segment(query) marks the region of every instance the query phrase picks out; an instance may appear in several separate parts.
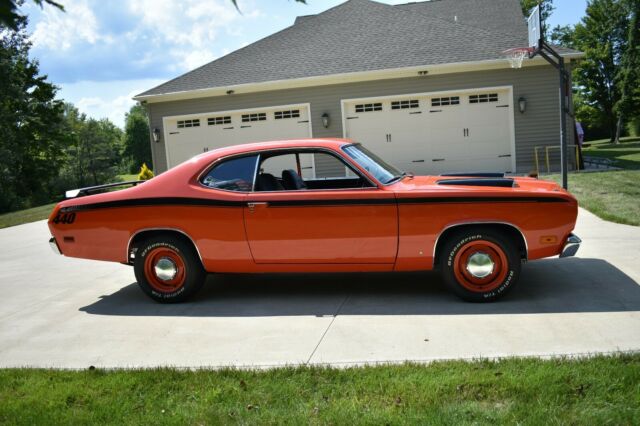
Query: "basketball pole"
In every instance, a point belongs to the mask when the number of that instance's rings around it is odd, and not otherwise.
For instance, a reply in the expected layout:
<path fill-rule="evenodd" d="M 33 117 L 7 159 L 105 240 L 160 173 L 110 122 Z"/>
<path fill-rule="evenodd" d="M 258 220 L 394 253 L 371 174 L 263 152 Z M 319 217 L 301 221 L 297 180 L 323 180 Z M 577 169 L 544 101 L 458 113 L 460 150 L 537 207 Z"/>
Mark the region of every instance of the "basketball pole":
<path fill-rule="evenodd" d="M 564 58 L 558 54 L 555 50 L 544 41 L 541 35 L 540 47 L 536 53 L 539 54 L 559 71 L 560 89 L 559 87 L 560 126 L 561 148 L 560 150 L 561 164 L 562 186 L 565 190 L 568 189 L 568 149 L 566 127 L 566 116 L 568 112 L 567 99 L 567 84 L 569 80 L 565 65 Z"/>
<path fill-rule="evenodd" d="M 544 35 L 544 23 L 542 19 L 541 5 L 539 0 L 536 11 L 539 31 L 537 49 L 528 58 L 532 58 L 538 54 L 559 71 L 559 81 L 560 85 L 559 90 L 560 128 L 560 140 L 561 144 L 560 148 L 561 164 L 562 186 L 565 190 L 568 189 L 568 150 L 566 126 L 566 115 L 570 112 L 567 100 L 567 88 L 569 80 L 569 76 L 566 70 L 564 58 L 555 51 L 551 46 L 547 44 Z"/>

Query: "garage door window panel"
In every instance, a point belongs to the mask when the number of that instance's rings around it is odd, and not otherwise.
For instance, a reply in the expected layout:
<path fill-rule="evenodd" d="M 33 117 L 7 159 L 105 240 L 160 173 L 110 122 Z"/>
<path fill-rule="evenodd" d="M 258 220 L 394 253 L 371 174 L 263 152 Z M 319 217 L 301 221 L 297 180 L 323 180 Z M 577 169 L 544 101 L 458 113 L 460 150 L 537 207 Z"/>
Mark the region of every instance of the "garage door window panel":
<path fill-rule="evenodd" d="M 199 127 L 200 125 L 200 119 L 188 119 L 184 120 L 178 120 L 177 123 L 177 128 L 184 128 Z"/>
<path fill-rule="evenodd" d="M 472 104 L 484 103 L 493 102 L 498 102 L 498 94 L 496 93 L 491 93 L 489 94 L 480 94 L 470 95 L 469 98 L 469 103 Z"/>
<path fill-rule="evenodd" d="M 300 117 L 300 110 L 288 110 L 286 111 L 278 111 L 274 112 L 274 119 L 279 120 L 283 119 L 298 118 Z"/>
<path fill-rule="evenodd" d="M 266 113 L 253 113 L 251 114 L 243 114 L 241 119 L 243 123 L 249 122 L 266 121 Z"/>
<path fill-rule="evenodd" d="M 382 111 L 382 103 L 368 103 L 364 104 L 356 104 L 355 107 L 355 112 L 358 113 Z"/>
<path fill-rule="evenodd" d="M 252 191 L 254 184 L 254 178 L 258 161 L 258 155 L 253 155 L 229 159 L 216 165 L 201 179 L 201 183 L 208 188 L 239 192 L 248 192 Z"/>
<path fill-rule="evenodd" d="M 452 96 L 450 97 L 444 97 L 432 98 L 431 101 L 431 106 L 434 107 L 445 106 L 458 105 L 460 104 L 460 100 L 459 96 Z"/>
<path fill-rule="evenodd" d="M 391 109 L 393 110 L 408 109 L 412 109 L 419 108 L 420 104 L 419 105 L 419 100 L 415 99 L 416 100 L 413 100 L 391 101 Z"/>
<path fill-rule="evenodd" d="M 209 126 L 231 124 L 231 116 L 223 116 L 219 117 L 208 117 L 207 122 Z"/>

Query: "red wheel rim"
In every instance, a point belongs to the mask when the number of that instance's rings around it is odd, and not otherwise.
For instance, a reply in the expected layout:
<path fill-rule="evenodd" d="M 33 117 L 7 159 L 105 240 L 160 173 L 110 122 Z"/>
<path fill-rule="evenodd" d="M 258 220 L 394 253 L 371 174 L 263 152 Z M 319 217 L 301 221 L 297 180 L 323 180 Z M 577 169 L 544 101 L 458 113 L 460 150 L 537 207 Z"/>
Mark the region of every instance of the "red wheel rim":
<path fill-rule="evenodd" d="M 454 274 L 458 282 L 466 289 L 475 292 L 484 293 L 498 288 L 504 281 L 508 272 L 508 259 L 502 248 L 498 245 L 485 240 L 478 240 L 469 242 L 462 246 L 454 258 Z M 485 265 L 480 267 L 476 266 L 476 269 L 482 270 L 484 274 L 472 273 L 475 259 L 481 259 L 486 262 Z M 492 264 L 492 268 L 488 269 L 490 264 Z"/>
<path fill-rule="evenodd" d="M 166 247 L 158 247 L 153 249 L 147 254 L 144 264 L 144 271 L 148 282 L 154 290 L 164 293 L 170 293 L 176 291 L 184 285 L 186 274 L 186 270 L 184 261 L 180 255 L 175 251 Z"/>

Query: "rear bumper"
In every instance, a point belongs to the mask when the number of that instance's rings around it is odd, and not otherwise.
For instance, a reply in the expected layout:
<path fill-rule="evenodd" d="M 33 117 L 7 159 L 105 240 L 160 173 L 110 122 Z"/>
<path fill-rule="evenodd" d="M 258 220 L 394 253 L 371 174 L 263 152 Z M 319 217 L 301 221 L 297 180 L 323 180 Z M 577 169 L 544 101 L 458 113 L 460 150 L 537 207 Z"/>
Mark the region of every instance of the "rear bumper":
<path fill-rule="evenodd" d="M 49 241 L 49 243 L 52 249 L 56 254 L 61 255 L 62 253 L 60 250 L 54 237 L 51 237 Z"/>
<path fill-rule="evenodd" d="M 560 257 L 561 258 L 574 256 L 577 252 L 579 248 L 582 241 L 580 238 L 573 234 L 570 234 L 565 243 L 561 252 Z"/>

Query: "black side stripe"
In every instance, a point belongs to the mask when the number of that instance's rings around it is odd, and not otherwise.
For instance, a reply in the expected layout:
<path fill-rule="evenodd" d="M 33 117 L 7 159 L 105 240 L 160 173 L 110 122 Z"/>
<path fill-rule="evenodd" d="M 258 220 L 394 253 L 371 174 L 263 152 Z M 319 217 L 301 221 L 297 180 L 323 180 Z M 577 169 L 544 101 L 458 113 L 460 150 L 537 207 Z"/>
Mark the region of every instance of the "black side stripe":
<path fill-rule="evenodd" d="M 284 200 L 268 201 L 270 207 L 298 207 L 331 206 L 376 205 L 411 204 L 440 204 L 463 203 L 563 203 L 568 201 L 563 198 L 557 197 L 418 197 L 414 198 L 405 198 L 397 199 L 393 198 L 355 199 Z M 227 201 L 195 198 L 173 197 L 151 198 L 122 200 L 65 207 L 61 209 L 62 213 L 87 211 L 88 210 L 125 207 L 171 206 L 222 207 L 243 207 L 247 203 L 238 201 Z M 253 200 L 248 202 L 258 202 L 262 201 Z"/>
<path fill-rule="evenodd" d="M 98 209 L 126 207 L 140 207 L 170 205 L 191 206 L 214 207 L 241 207 L 245 205 L 245 202 L 227 201 L 196 198 L 172 197 L 163 197 L 159 198 L 150 198 L 122 200 L 81 205 L 65 207 L 61 209 L 61 213 L 75 212 Z"/>

